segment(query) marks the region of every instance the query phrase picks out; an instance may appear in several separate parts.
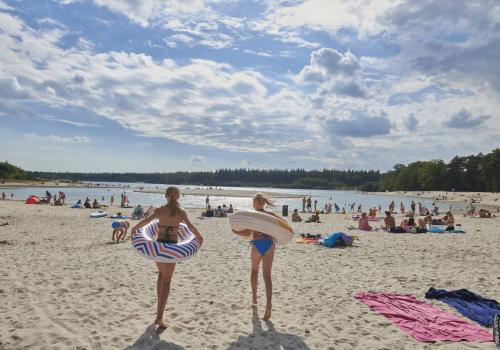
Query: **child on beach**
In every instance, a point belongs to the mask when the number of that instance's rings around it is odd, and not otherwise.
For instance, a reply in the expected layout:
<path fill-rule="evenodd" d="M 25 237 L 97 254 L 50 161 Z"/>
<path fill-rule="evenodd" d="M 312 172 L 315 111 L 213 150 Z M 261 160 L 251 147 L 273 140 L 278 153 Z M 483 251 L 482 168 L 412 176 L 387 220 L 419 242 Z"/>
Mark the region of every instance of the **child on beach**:
<path fill-rule="evenodd" d="M 266 298 L 266 307 L 263 319 L 265 321 L 269 320 L 271 316 L 272 306 L 272 284 L 271 273 L 275 250 L 275 245 L 271 237 L 263 233 L 250 230 L 236 231 L 232 231 L 244 237 L 250 237 L 252 242 L 251 255 L 251 278 L 252 300 L 253 305 L 257 305 L 257 290 L 259 267 L 262 260 L 264 284 L 265 282 Z M 257 193 L 253 198 L 253 208 L 258 211 L 278 217 L 273 213 L 265 210 L 264 208 L 266 205 L 270 207 L 275 207 L 275 203 L 262 193 Z"/>
<path fill-rule="evenodd" d="M 128 229 L 130 225 L 129 222 L 114 222 L 113 221 L 112 226 L 114 229 L 112 235 L 112 241 L 116 241 L 118 243 L 122 240 L 124 240 L 126 236 Z"/>
<path fill-rule="evenodd" d="M 180 223 L 185 223 L 189 229 L 199 241 L 201 246 L 203 239 L 196 227 L 190 221 L 185 210 L 181 207 L 179 202 L 180 192 L 177 187 L 171 186 L 166 189 L 165 196 L 167 200 L 167 204 L 154 210 L 153 214 L 140 221 L 131 231 L 131 235 L 134 235 L 137 230 L 145 226 L 155 219 L 159 219 L 159 224 L 160 230 L 157 240 L 159 242 L 172 243 L 176 243 L 178 239 L 177 231 Z M 165 328 L 168 326 L 163 319 L 163 317 L 170 290 L 171 281 L 176 265 L 175 263 L 165 263 L 155 262 L 158 270 L 157 289 L 157 310 L 155 323 L 160 328 Z"/>

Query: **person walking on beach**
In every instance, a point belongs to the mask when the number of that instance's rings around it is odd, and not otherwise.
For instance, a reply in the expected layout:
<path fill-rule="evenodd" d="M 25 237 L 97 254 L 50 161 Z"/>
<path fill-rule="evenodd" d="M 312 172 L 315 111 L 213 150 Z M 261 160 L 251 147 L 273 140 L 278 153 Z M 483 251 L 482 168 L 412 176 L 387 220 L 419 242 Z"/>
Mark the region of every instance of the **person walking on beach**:
<path fill-rule="evenodd" d="M 209 201 L 209 195 L 207 195 L 206 198 L 205 203 L 206 201 L 206 209 L 208 209 L 210 199 Z"/>
<path fill-rule="evenodd" d="M 271 274 L 275 250 L 275 244 L 271 237 L 263 233 L 254 231 L 247 229 L 248 230 L 236 231 L 232 231 L 244 237 L 250 237 L 252 243 L 251 254 L 251 278 L 252 300 L 253 305 L 257 305 L 257 289 L 259 268 L 262 260 L 263 275 L 266 293 L 266 306 L 263 318 L 264 321 L 268 321 L 271 317 L 272 307 L 272 283 Z M 253 198 L 253 207 L 255 210 L 280 218 L 272 212 L 265 210 L 265 206 L 271 207 L 275 207 L 275 203 L 262 193 L 257 193 Z"/>
<path fill-rule="evenodd" d="M 114 195 L 111 195 L 110 200 L 110 206 L 113 206 L 114 200 Z"/>
<path fill-rule="evenodd" d="M 178 229 L 180 223 L 185 223 L 189 229 L 199 241 L 201 246 L 203 239 L 201 235 L 194 225 L 190 221 L 186 211 L 181 207 L 179 202 L 180 192 L 177 187 L 167 187 L 165 195 L 167 200 L 167 204 L 154 210 L 153 214 L 140 221 L 131 231 L 132 237 L 137 230 L 145 226 L 155 219 L 159 219 L 159 226 L 160 230 L 158 236 L 157 241 L 167 243 L 177 243 L 178 239 Z M 155 323 L 160 328 L 165 328 L 168 326 L 163 319 L 163 317 L 170 290 L 171 280 L 177 263 L 165 263 L 155 262 L 158 270 L 157 289 L 157 311 Z"/>
<path fill-rule="evenodd" d="M 311 212 L 312 210 L 312 199 L 310 195 L 307 200 L 307 208 L 308 212 Z"/>
<path fill-rule="evenodd" d="M 305 195 L 302 200 L 302 212 L 305 213 L 306 209 L 306 207 L 307 199 Z"/>

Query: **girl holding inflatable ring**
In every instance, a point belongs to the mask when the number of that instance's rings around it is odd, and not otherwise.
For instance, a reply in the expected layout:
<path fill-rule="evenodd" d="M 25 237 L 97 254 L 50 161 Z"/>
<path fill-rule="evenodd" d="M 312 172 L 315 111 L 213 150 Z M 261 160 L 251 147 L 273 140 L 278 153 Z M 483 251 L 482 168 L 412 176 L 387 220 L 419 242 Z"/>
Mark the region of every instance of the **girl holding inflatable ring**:
<path fill-rule="evenodd" d="M 189 229 L 199 241 L 201 246 L 203 240 L 202 236 L 190 221 L 185 210 L 180 205 L 178 201 L 180 194 L 178 187 L 167 187 L 165 195 L 168 204 L 154 210 L 153 214 L 140 221 L 132 230 L 132 236 L 139 229 L 145 226 L 155 219 L 159 219 L 159 226 L 160 230 L 158 236 L 157 241 L 167 243 L 177 243 L 177 233 L 180 223 L 185 223 Z M 170 290 L 171 281 L 176 265 L 175 263 L 167 263 L 155 262 L 158 270 L 157 289 L 157 313 L 155 323 L 159 328 L 166 328 L 167 324 L 163 320 L 163 316 Z"/>

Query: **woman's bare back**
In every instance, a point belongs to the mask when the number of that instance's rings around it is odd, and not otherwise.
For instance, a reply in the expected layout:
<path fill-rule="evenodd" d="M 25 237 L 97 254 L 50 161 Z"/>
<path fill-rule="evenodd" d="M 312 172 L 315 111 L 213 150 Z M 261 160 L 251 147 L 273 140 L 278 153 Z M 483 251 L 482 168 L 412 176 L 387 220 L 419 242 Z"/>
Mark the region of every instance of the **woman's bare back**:
<path fill-rule="evenodd" d="M 186 216 L 186 212 L 182 209 L 177 211 L 176 215 L 172 216 L 167 206 L 163 206 L 157 209 L 156 209 L 154 214 L 159 220 L 159 224 L 160 228 L 158 237 L 158 241 L 177 242 L 178 238 L 177 234 L 180 223 L 185 221 Z"/>

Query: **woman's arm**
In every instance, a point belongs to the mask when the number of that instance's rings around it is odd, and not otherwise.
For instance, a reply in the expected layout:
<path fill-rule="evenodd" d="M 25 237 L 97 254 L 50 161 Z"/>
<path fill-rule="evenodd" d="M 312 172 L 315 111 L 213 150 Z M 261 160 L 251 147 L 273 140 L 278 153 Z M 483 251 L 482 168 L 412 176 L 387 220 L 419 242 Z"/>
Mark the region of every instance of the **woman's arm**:
<path fill-rule="evenodd" d="M 185 211 L 183 211 L 182 214 L 182 221 L 186 224 L 189 229 L 195 236 L 200 242 L 200 245 L 203 241 L 203 238 L 200 233 L 197 229 L 190 221 Z"/>
<path fill-rule="evenodd" d="M 241 236 L 248 238 L 252 234 L 252 230 L 248 229 L 246 229 L 241 231 L 231 230 L 235 233 Z"/>

